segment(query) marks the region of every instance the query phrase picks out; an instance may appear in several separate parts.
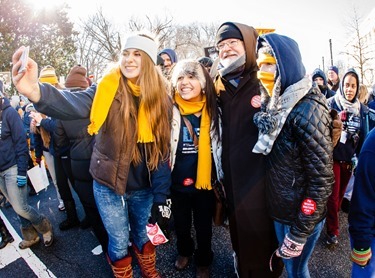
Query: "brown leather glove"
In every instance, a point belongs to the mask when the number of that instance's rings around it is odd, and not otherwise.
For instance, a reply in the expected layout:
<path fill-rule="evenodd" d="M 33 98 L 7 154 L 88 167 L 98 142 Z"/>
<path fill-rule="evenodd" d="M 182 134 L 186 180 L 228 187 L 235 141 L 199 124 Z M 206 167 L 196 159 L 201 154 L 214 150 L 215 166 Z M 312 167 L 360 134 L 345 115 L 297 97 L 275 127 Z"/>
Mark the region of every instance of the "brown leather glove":
<path fill-rule="evenodd" d="M 331 127 L 332 127 L 331 131 L 331 135 L 333 147 L 335 147 L 339 141 L 340 140 L 343 124 L 339 116 L 337 111 L 334 109 L 330 109 L 330 113 L 332 120 Z"/>

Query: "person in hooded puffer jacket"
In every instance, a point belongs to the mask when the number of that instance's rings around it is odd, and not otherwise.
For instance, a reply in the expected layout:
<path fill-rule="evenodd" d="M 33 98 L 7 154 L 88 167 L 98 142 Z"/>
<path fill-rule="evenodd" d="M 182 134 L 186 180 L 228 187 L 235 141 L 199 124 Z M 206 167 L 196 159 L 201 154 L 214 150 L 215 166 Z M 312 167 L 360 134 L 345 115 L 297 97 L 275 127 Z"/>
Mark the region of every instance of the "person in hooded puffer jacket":
<path fill-rule="evenodd" d="M 316 86 L 311 86 L 305 71 L 298 45 L 294 40 L 288 37 L 274 33 L 261 35 L 258 39 L 257 50 L 258 77 L 260 81 L 262 94 L 261 111 L 255 114 L 254 121 L 259 129 L 258 140 L 252 151 L 265 155 L 266 163 L 266 198 L 269 208 L 269 214 L 273 220 L 279 244 L 275 254 L 283 259 L 288 277 L 310 277 L 308 263 L 325 222 L 327 200 L 330 195 L 334 181 L 333 169 L 331 127 L 332 120 L 325 97 Z"/>

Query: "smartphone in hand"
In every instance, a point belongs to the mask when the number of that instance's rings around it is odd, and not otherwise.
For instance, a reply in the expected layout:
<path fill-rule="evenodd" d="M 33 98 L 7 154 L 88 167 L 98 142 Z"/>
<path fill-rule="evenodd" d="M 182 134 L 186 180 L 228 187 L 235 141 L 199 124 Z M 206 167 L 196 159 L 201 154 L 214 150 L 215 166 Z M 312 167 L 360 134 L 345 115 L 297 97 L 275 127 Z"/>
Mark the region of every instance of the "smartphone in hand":
<path fill-rule="evenodd" d="M 22 62 L 22 63 L 18 71 L 18 73 L 24 72 L 26 69 L 27 64 L 29 55 L 29 46 L 28 46 L 26 47 L 25 47 L 24 51 L 23 51 L 21 56 L 20 59 Z"/>

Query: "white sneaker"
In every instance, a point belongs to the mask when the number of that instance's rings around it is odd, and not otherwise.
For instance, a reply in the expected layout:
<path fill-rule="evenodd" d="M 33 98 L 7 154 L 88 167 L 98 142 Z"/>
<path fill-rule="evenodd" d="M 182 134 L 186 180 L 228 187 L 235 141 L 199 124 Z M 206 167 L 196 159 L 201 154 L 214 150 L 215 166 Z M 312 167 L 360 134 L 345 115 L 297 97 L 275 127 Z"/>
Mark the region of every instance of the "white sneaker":
<path fill-rule="evenodd" d="M 65 206 L 63 202 L 61 201 L 58 206 L 58 209 L 61 211 L 65 211 Z"/>

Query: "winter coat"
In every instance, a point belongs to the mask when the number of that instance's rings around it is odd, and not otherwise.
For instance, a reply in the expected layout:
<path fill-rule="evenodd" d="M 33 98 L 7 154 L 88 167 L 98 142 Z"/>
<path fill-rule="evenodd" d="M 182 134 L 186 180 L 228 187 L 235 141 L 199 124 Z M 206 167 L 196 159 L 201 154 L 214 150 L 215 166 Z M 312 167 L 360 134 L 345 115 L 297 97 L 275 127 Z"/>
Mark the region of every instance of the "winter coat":
<path fill-rule="evenodd" d="M 90 123 L 89 119 L 79 119 L 77 120 L 66 121 L 58 120 L 56 122 L 56 126 L 54 136 L 55 143 L 57 149 L 63 148 L 69 145 L 70 151 L 70 158 L 73 160 L 90 160 L 95 142 L 95 136 L 90 136 L 87 132 L 87 127 Z"/>
<path fill-rule="evenodd" d="M 332 191 L 332 187 L 334 182 L 332 152 L 333 147 L 329 128 L 331 120 L 325 98 L 315 87 L 298 102 L 289 115 L 268 157 L 267 164 L 267 198 L 270 208 L 270 214 L 272 218 L 281 223 L 291 226 L 291 233 L 298 238 L 306 239 L 314 229 L 316 224 L 323 220 L 326 214 L 326 203 Z M 313 211 L 309 212 L 301 208 L 305 202 L 307 206 L 310 199 L 314 206 Z"/>
<path fill-rule="evenodd" d="M 260 154 L 254 154 L 252 150 L 258 138 L 258 130 L 253 121 L 254 114 L 260 110 L 260 95 L 259 82 L 257 78 L 257 67 L 255 54 L 255 48 L 257 35 L 255 29 L 246 25 L 234 23 L 243 35 L 246 53 L 250 53 L 246 57 L 245 68 L 240 77 L 239 85 L 235 87 L 224 77 L 217 75 L 214 80 L 215 87 L 218 95 L 218 103 L 222 113 L 222 164 L 224 175 L 224 183 L 229 210 L 229 218 L 232 246 L 237 255 L 239 262 L 239 277 L 250 277 L 252 272 L 261 269 L 270 269 L 268 264 L 272 254 L 278 245 L 272 221 L 268 214 L 266 198 L 265 171 L 265 157 Z M 266 277 L 277 277 L 275 268 L 274 273 L 270 272 Z"/>
<path fill-rule="evenodd" d="M 157 170 L 151 171 L 144 161 L 136 167 L 131 164 L 131 149 L 138 146 L 143 154 L 144 145 L 133 142 L 125 142 L 123 134 L 125 131 L 125 126 L 117 124 L 122 122 L 121 113 L 118 112 L 121 106 L 121 97 L 117 94 L 113 101 L 105 121 L 95 138 L 96 141 L 91 158 L 90 169 L 91 174 L 96 181 L 107 186 L 121 196 L 127 191 L 138 190 L 151 187 L 154 197 L 154 202 L 164 203 L 169 192 L 171 181 L 170 170 L 168 161 L 163 162 L 158 166 Z M 64 120 L 72 120 L 89 118 L 91 106 L 96 92 L 96 83 L 84 91 L 72 93 L 68 91 L 60 91 L 53 87 L 47 84 L 40 84 L 41 98 L 39 102 L 35 104 L 38 111 L 42 111 L 45 114 Z M 133 130 L 136 128 L 128 126 L 126 130 Z M 135 183 L 138 188 L 129 187 Z"/>
<path fill-rule="evenodd" d="M 274 112 L 286 119 L 272 147 L 271 151 L 267 156 L 267 199 L 270 209 L 270 215 L 276 221 L 290 226 L 290 233 L 301 242 L 306 242 L 308 237 L 313 231 L 316 225 L 325 218 L 328 198 L 331 194 L 334 182 L 331 129 L 332 120 L 325 97 L 316 86 L 311 87 L 305 75 L 305 70 L 297 43 L 290 38 L 276 34 L 271 33 L 263 36 L 258 40 L 258 46 L 262 45 L 262 41 L 266 41 L 271 48 L 276 60 L 276 75 L 280 82 L 280 87 L 275 86 L 270 102 L 278 103 L 294 97 L 299 96 L 299 100 L 291 109 L 289 115 L 283 115 L 285 110 L 278 108 L 277 112 L 267 111 L 271 116 Z M 285 93 L 286 99 L 281 99 Z"/>
<path fill-rule="evenodd" d="M 356 171 L 355 180 L 348 221 L 350 235 L 353 241 L 353 246 L 358 250 L 364 249 L 365 250 L 369 248 L 375 236 L 375 224 L 374 220 L 375 216 L 375 140 L 375 132 L 373 129 L 369 134 L 365 141 L 360 154 L 358 164 Z"/>
<path fill-rule="evenodd" d="M 9 100 L 6 98 L 0 98 L 0 106 L 1 104 L 0 113 L 0 172 L 4 171 L 15 165 L 17 165 L 18 170 L 17 175 L 26 176 L 27 169 L 28 165 L 29 153 L 25 130 L 24 130 L 22 121 L 19 115 L 15 109 L 11 106 Z M 2 104 L 1 100 L 5 101 Z"/>
<path fill-rule="evenodd" d="M 360 106 L 360 124 L 358 132 L 356 134 L 358 138 L 357 140 L 355 136 L 349 136 L 350 132 L 345 128 L 345 124 L 343 120 L 344 127 L 343 131 L 347 131 L 348 137 L 345 143 L 339 141 L 334 149 L 333 158 L 336 161 L 344 161 L 350 163 L 353 156 L 355 154 L 358 156 L 364 141 L 373 123 L 369 114 L 369 108 L 365 105 L 361 103 Z M 335 97 L 328 98 L 328 106 L 333 109 L 334 109 L 339 113 L 344 109 L 335 101 Z M 357 84 L 359 84 L 359 79 L 357 74 L 354 71 L 350 70 L 343 76 L 340 86 L 340 90 L 336 94 L 343 94 L 343 84 L 345 77 L 348 73 L 354 73 L 357 77 Z M 358 99 L 358 94 L 359 86 L 357 86 L 357 92 L 354 99 Z M 347 113 L 348 121 L 350 117 L 350 113 Z"/>

